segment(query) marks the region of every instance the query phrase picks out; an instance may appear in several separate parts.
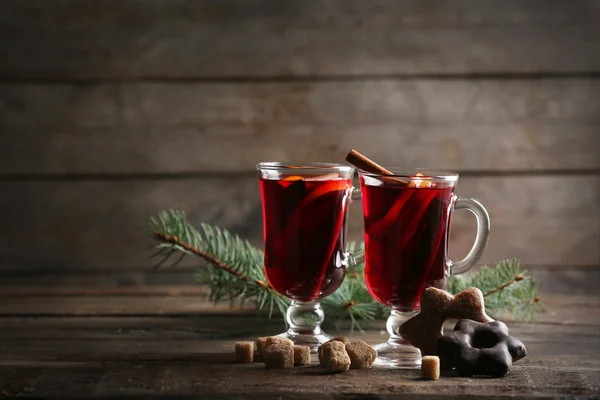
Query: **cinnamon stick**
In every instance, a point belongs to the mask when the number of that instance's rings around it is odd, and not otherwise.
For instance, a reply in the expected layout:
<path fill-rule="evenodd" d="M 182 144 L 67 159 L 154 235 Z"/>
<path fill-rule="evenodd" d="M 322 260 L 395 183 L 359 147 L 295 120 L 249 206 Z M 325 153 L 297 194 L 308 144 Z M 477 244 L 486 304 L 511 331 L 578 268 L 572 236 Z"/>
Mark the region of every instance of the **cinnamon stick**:
<path fill-rule="evenodd" d="M 347 154 L 346 161 L 364 171 L 377 174 L 386 175 L 393 175 L 393 173 L 371 160 L 367 157 L 354 149 L 353 149 Z"/>
<path fill-rule="evenodd" d="M 385 176 L 380 179 L 384 182 L 392 184 L 398 184 L 405 185 L 406 182 L 396 177 L 387 177 L 384 175 L 393 175 L 393 173 L 378 164 L 359 152 L 353 149 L 347 154 L 346 161 L 364 171 Z"/>

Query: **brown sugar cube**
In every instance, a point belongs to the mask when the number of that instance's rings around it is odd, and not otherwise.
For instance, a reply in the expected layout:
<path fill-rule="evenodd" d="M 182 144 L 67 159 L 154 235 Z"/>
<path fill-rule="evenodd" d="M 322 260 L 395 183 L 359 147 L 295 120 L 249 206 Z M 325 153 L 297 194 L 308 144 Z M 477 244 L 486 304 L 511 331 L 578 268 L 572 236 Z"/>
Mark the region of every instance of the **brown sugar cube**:
<path fill-rule="evenodd" d="M 258 337 L 256 340 L 256 351 L 258 355 L 263 355 L 264 351 L 265 348 L 267 347 L 266 342 L 266 341 L 268 337 Z"/>
<path fill-rule="evenodd" d="M 350 341 L 347 337 L 343 336 L 338 336 L 333 338 L 329 341 L 337 341 L 341 342 L 345 345 L 349 343 L 350 343 Z"/>
<path fill-rule="evenodd" d="M 257 338 L 256 343 L 257 355 L 263 355 L 264 351 L 269 345 L 276 344 L 283 344 L 291 346 L 295 345 L 291 340 L 286 338 L 274 336 L 275 337 L 261 337 Z"/>
<path fill-rule="evenodd" d="M 351 360 L 351 368 L 356 369 L 367 369 L 371 367 L 375 361 L 377 356 L 377 352 L 369 345 L 365 342 L 360 340 L 358 341 L 351 342 L 345 345 L 346 352 L 347 352 Z"/>
<path fill-rule="evenodd" d="M 243 363 L 252 363 L 254 358 L 254 343 L 249 341 L 235 342 L 235 356 L 236 362 Z"/>
<path fill-rule="evenodd" d="M 425 356 L 422 358 L 421 371 L 421 378 L 428 380 L 438 380 L 440 376 L 440 361 L 439 357 L 435 356 Z"/>
<path fill-rule="evenodd" d="M 322 350 L 319 356 L 320 363 L 328 370 L 334 372 L 346 372 L 350 367 L 351 363 L 351 359 L 346 351 L 344 343 L 337 341 L 331 341 L 322 345 Z"/>
<path fill-rule="evenodd" d="M 339 336 L 335 337 L 324 343 L 328 343 L 334 341 L 342 342 L 344 345 L 350 342 L 350 340 L 346 337 L 342 336 Z M 317 350 L 319 356 L 320 358 L 321 352 L 322 344 Z M 319 357 L 319 361 L 320 359 Z"/>
<path fill-rule="evenodd" d="M 311 349 L 307 346 L 295 345 L 293 346 L 294 356 L 294 364 L 297 365 L 309 365 L 311 362 Z"/>
<path fill-rule="evenodd" d="M 264 356 L 263 360 L 265 365 L 267 369 L 280 369 L 293 368 L 294 364 L 294 352 L 293 347 L 287 345 L 277 344 L 273 344 L 264 349 L 263 354 Z"/>
<path fill-rule="evenodd" d="M 288 338 L 277 336 L 266 337 L 266 345 L 267 347 L 273 345 L 273 344 L 284 345 L 292 347 L 294 346 L 294 342 Z"/>

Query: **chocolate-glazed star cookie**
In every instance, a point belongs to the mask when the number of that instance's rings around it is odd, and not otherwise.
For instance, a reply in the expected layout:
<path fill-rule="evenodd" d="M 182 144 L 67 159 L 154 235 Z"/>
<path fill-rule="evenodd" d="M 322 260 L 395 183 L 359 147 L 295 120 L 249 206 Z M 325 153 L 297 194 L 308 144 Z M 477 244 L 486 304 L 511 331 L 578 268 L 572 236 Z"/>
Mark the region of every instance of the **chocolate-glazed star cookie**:
<path fill-rule="evenodd" d="M 510 336 L 507 326 L 502 321 L 496 321 L 488 323 L 481 323 L 465 319 L 458 322 L 455 327 L 453 333 L 440 337 L 437 341 L 437 352 L 441 359 L 453 364 L 460 376 L 485 376 L 500 377 L 506 375 L 514 362 L 526 356 L 526 349 L 522 342 L 515 338 Z"/>

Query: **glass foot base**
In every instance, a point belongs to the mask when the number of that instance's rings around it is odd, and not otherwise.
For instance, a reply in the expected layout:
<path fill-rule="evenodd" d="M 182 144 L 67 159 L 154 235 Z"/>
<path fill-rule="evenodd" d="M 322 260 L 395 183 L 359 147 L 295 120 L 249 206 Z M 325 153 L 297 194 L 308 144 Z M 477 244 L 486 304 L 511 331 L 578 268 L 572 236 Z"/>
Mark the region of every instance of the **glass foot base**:
<path fill-rule="evenodd" d="M 290 306 L 287 310 L 286 315 L 286 322 L 289 327 L 288 331 L 277 336 L 289 338 L 297 345 L 301 345 L 310 347 L 313 354 L 317 352 L 319 346 L 332 338 L 323 332 L 320 327 L 324 319 L 324 314 L 321 306 L 318 301 L 304 302 L 292 300 Z"/>
<path fill-rule="evenodd" d="M 421 367 L 421 353 L 419 349 L 407 344 L 386 342 L 373 347 L 379 353 L 374 364 L 375 367 L 386 368 L 417 369 Z"/>
<path fill-rule="evenodd" d="M 322 332 L 318 334 L 304 334 L 289 332 L 289 331 L 276 336 L 288 338 L 293 341 L 297 345 L 307 346 L 311 348 L 311 353 L 316 354 L 319 346 L 324 343 L 330 340 L 331 338 L 330 336 Z"/>

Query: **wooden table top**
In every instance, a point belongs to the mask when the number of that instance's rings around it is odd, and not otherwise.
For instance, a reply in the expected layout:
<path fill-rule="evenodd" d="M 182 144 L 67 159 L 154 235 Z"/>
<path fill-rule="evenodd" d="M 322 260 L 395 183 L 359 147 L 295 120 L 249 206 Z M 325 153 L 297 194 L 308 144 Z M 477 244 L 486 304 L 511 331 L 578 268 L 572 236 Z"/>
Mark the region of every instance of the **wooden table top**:
<path fill-rule="evenodd" d="M 597 297 L 567 296 L 545 298 L 547 309 L 535 323 L 508 323 L 512 334 L 525 342 L 529 356 L 515 364 L 508 377 L 497 379 L 469 379 L 447 374 L 435 382 L 418 380 L 418 371 L 378 369 L 354 370 L 341 374 L 329 374 L 317 364 L 288 370 L 265 370 L 263 363 L 235 364 L 233 358 L 233 342 L 278 333 L 283 330 L 283 321 L 278 317 L 271 320 L 256 317 L 245 310 L 230 310 L 226 307 L 214 307 L 206 302 L 194 287 L 180 288 L 155 287 L 150 290 L 143 289 L 16 291 L 5 291 L 0 297 L 0 396 L 136 398 L 169 398 L 334 399 L 387 399 L 403 397 L 424 399 L 483 398 L 592 398 L 600 396 L 600 302 Z M 365 334 L 355 333 L 351 335 L 373 344 L 386 340 L 382 322 L 370 325 Z M 350 334 L 346 331 L 335 332 L 330 327 L 330 333 Z"/>

